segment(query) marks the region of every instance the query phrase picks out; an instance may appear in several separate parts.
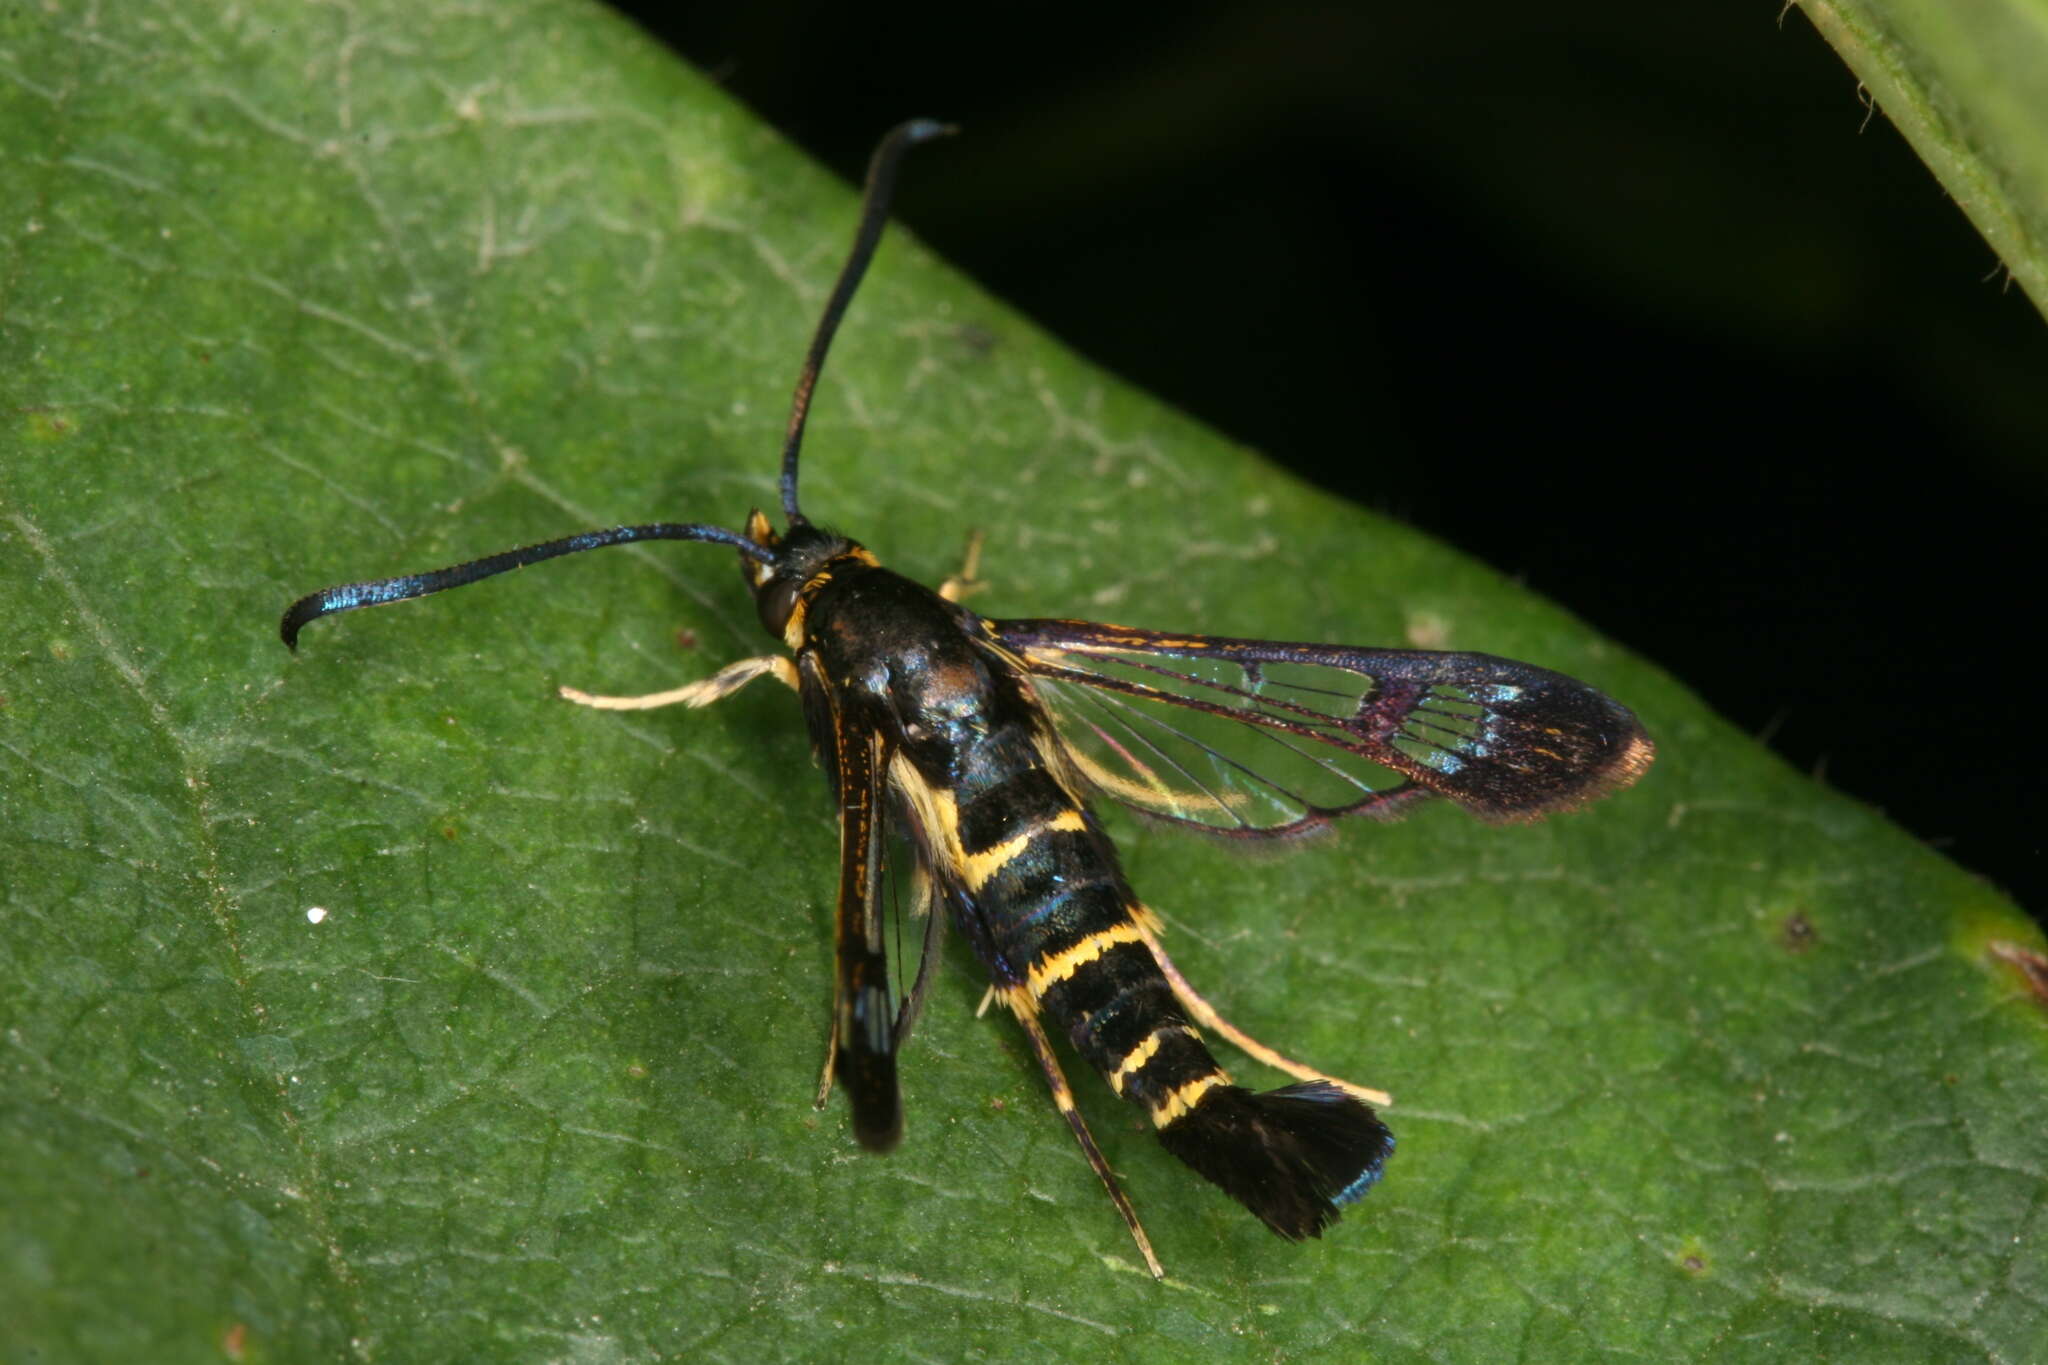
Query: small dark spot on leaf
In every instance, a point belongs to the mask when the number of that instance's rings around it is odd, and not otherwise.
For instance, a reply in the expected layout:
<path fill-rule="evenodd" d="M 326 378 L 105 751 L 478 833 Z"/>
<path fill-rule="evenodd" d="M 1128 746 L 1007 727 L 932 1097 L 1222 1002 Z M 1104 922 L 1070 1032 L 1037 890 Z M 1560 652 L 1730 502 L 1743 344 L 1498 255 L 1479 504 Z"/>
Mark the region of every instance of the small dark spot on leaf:
<path fill-rule="evenodd" d="M 1698 1277 L 1710 1274 L 1710 1261 L 1705 1249 L 1696 1238 L 1688 1238 L 1679 1250 L 1675 1260 L 1677 1267 L 1686 1275 Z"/>
<path fill-rule="evenodd" d="M 26 434 L 30 440 L 53 440 L 70 436 L 75 430 L 75 425 L 71 420 L 53 412 L 31 409 L 28 413 L 27 430 Z"/>
<path fill-rule="evenodd" d="M 1786 951 L 1796 954 L 1805 953 L 1819 944 L 1818 929 L 1802 910 L 1794 910 L 1781 924 L 1779 938 L 1781 945 Z"/>
<path fill-rule="evenodd" d="M 197 359 L 203 364 L 210 364 L 213 358 L 210 352 L 206 351 L 201 351 L 197 353 Z"/>
<path fill-rule="evenodd" d="M 699 638 L 694 630 L 687 628 L 678 628 L 674 635 L 675 645 L 682 650 L 690 650 L 696 648 L 699 642 Z"/>
<path fill-rule="evenodd" d="M 644 1065 L 637 1063 L 629 1063 L 626 1068 L 626 1074 L 631 1078 L 637 1080 L 645 1079 L 649 1072 Z"/>
<path fill-rule="evenodd" d="M 1992 956 L 2017 968 L 2023 984 L 2038 1005 L 2048 1008 L 2048 956 L 2037 949 L 2009 941 L 1995 940 L 1986 946 Z"/>
<path fill-rule="evenodd" d="M 993 330 L 974 324 L 962 324 L 954 329 L 954 341 L 965 351 L 977 359 L 986 357 L 999 345 L 999 337 Z"/>
<path fill-rule="evenodd" d="M 453 825 L 444 825 L 439 831 L 444 840 L 452 841 L 457 838 L 459 832 L 457 827 Z"/>
<path fill-rule="evenodd" d="M 150 1178 L 152 1174 L 151 1168 L 145 1166 L 136 1168 L 135 1174 L 135 1178 L 139 1180 L 146 1180 Z"/>
<path fill-rule="evenodd" d="M 992 1112 L 998 1113 L 1002 1113 L 1006 1111 L 1006 1101 L 1001 1097 L 995 1097 L 990 1100 L 989 1105 Z"/>
<path fill-rule="evenodd" d="M 247 1343 L 247 1329 L 246 1324 L 238 1322 L 231 1325 L 223 1331 L 220 1343 L 221 1351 L 226 1358 L 232 1361 L 240 1361 L 245 1359 Z"/>

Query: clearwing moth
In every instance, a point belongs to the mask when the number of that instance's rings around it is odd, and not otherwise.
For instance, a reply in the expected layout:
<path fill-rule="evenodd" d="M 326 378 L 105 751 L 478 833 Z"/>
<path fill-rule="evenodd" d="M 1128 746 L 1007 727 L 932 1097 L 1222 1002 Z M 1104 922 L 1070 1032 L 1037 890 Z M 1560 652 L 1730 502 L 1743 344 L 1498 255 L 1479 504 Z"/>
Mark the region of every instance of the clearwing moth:
<path fill-rule="evenodd" d="M 1654 750 L 1632 713 L 1588 686 L 1552 671 L 1482 654 L 1375 649 L 1176 634 L 1076 620 L 987 620 L 961 605 L 974 564 L 935 591 L 885 569 L 861 544 L 811 523 L 798 503 L 798 456 L 813 392 L 836 329 L 881 237 L 900 160 L 910 147 L 953 131 L 928 120 L 893 129 L 874 152 L 853 245 L 811 338 L 787 424 L 780 471 L 781 532 L 755 509 L 742 530 L 664 522 L 591 531 L 420 574 L 329 587 L 291 603 L 279 627 L 288 648 L 315 618 L 434 593 L 564 554 L 650 540 L 707 541 L 736 549 L 762 624 L 789 652 L 742 660 L 676 690 L 633 699 L 561 691 L 568 699 L 609 710 L 709 704 L 764 676 L 793 688 L 838 808 L 841 848 L 836 917 L 836 977 L 821 1106 L 835 1081 L 847 1091 L 855 1137 L 870 1150 L 889 1151 L 903 1135 L 896 1060 L 927 992 L 940 927 L 950 921 L 969 941 L 1025 1035 L 1062 1114 L 1156 1276 L 1164 1271 L 1082 1118 L 1055 1054 L 1048 1023 L 1124 1098 L 1145 1111 L 1164 1146 L 1288 1240 L 1316 1236 L 1378 1181 L 1395 1142 L 1372 1108 L 1389 1098 L 1292 1061 L 1237 1030 L 1190 987 L 1160 946 L 1160 921 L 1133 893 L 1088 799 L 1100 795 L 1160 820 L 1245 840 L 1280 841 L 1352 815 L 1389 819 L 1436 795 L 1491 821 L 1529 820 L 1582 804 L 1640 777 Z M 922 960 L 907 994 L 891 989 L 886 929 L 892 892 L 906 885 L 924 922 Z M 1205 1046 L 1198 1025 L 1297 1080 L 1263 1094 L 1234 1085 Z M 892 832 L 914 862 L 891 870 Z"/>

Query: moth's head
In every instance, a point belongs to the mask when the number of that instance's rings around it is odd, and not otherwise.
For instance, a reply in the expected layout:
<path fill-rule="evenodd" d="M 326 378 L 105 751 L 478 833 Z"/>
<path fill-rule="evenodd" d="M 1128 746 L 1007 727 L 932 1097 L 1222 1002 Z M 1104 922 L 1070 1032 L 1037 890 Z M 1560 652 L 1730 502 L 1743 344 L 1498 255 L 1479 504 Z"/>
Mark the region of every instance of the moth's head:
<path fill-rule="evenodd" d="M 749 540 L 773 553 L 766 562 L 743 552 L 740 557 L 743 577 L 753 594 L 761 623 L 771 635 L 784 639 L 792 650 L 802 647 L 801 606 L 809 591 L 822 585 L 835 561 L 852 560 L 869 566 L 877 563 L 871 553 L 854 541 L 801 520 L 793 523 L 784 534 L 776 533 L 761 510 L 751 510 L 744 533 Z"/>

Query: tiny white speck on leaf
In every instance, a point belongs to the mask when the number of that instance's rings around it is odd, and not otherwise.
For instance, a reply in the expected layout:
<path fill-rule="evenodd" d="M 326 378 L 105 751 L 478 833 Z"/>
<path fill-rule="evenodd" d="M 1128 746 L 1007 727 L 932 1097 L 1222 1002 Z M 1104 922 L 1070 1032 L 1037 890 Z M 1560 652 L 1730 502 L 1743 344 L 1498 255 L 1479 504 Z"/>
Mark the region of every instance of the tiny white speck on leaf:
<path fill-rule="evenodd" d="M 308 907 L 305 913 L 308 923 L 318 924 L 324 921 L 328 914 L 327 908 L 319 906 Z"/>

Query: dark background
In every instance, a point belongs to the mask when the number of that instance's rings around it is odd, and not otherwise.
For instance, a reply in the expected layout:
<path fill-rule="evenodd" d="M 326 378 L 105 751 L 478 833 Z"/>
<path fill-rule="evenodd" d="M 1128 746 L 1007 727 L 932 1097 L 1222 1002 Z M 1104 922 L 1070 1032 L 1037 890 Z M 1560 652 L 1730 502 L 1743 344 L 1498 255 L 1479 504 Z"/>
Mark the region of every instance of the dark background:
<path fill-rule="evenodd" d="M 2047 505 L 2048 327 L 1987 246 L 1802 15 L 1761 6 L 1585 4 L 1555 16 L 1485 0 L 1452 7 L 1216 5 L 1156 13 L 1035 7 L 1005 22 L 982 11 L 788 4 L 626 10 L 784 133 L 852 181 L 884 128 L 912 114 L 960 122 L 966 135 L 905 175 L 897 217 L 987 287 L 1105 366 L 1336 492 L 1420 526 L 1523 580 L 1674 673 L 1793 763 L 1871 804 L 2040 913 L 2048 898 L 2034 786 L 2046 748 L 2025 650 L 2041 630 L 2039 532 Z"/>

